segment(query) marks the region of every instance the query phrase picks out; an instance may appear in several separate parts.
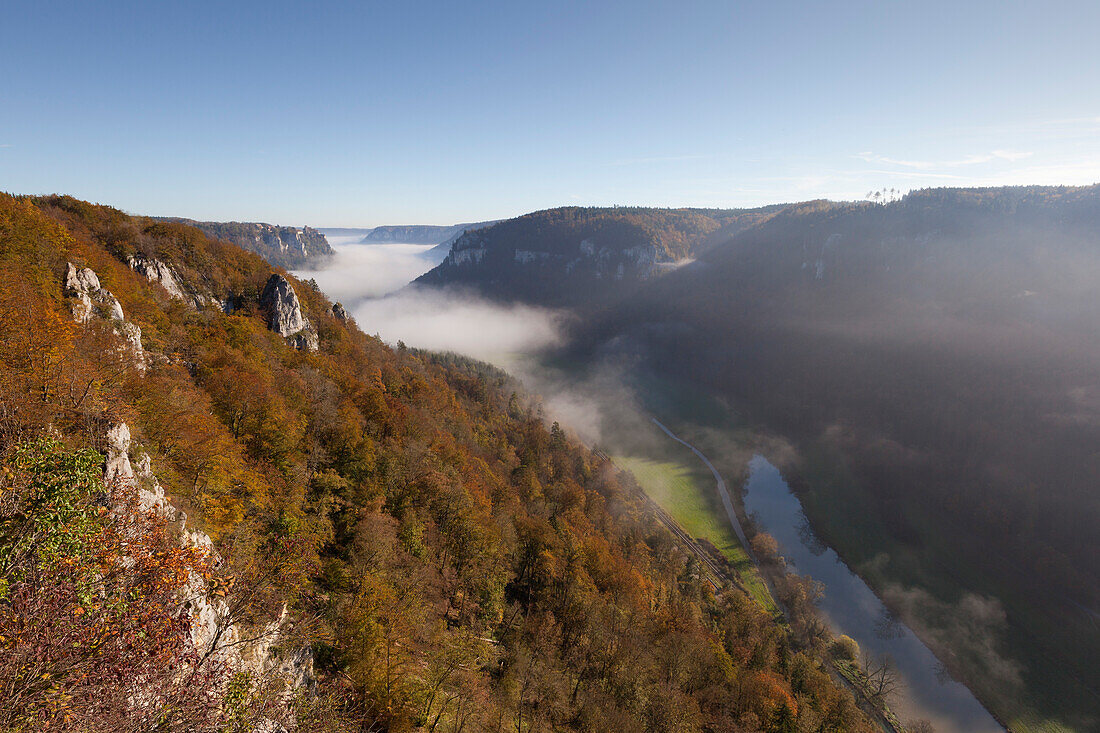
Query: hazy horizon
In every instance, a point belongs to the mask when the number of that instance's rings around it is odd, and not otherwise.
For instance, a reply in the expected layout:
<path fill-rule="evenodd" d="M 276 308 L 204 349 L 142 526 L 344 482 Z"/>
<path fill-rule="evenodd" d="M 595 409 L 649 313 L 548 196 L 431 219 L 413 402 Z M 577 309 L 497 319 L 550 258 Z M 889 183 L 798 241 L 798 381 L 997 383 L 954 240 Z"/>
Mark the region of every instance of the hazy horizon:
<path fill-rule="evenodd" d="M 606 208 L 701 209 L 754 209 L 795 204 L 818 200 L 828 201 L 832 203 L 855 203 L 868 200 L 867 194 L 879 192 L 883 189 L 873 189 L 862 195 L 848 198 L 813 197 L 796 199 L 767 201 L 736 206 L 706 206 L 690 204 L 674 205 L 663 205 L 640 203 L 594 204 L 567 203 L 541 206 L 507 215 L 491 216 L 477 221 L 501 221 L 540 211 L 571 207 Z M 328 230 L 355 230 L 367 232 L 379 228 L 393 226 L 430 226 L 449 227 L 474 221 L 472 217 L 460 218 L 455 221 L 383 221 L 377 224 L 333 224 L 326 222 L 273 221 L 256 219 L 236 219 L 236 221 L 271 224 L 277 226 L 299 227 L 306 226 L 324 233 Z M 916 190 L 944 188 L 951 189 L 981 189 L 1007 187 L 1061 187 L 1076 188 L 1100 185 L 1100 172 L 1096 180 L 1082 183 L 1051 183 L 1023 182 L 999 185 L 933 185 L 916 187 L 904 190 L 894 188 L 894 195 L 900 198 Z M 153 213 L 120 209 L 131 216 L 172 217 L 179 216 L 175 214 Z M 361 244 L 365 246 L 394 245 L 424 246 L 400 242 L 372 242 Z M 330 242 L 335 238 L 351 240 L 347 235 L 325 235 Z M 197 221 L 227 221 L 202 219 L 198 217 L 180 216 Z M 361 243 L 343 240 L 340 244 L 359 244 Z M 111 203 L 97 201 L 92 203 L 115 206 Z M 39 193 L 30 193 L 26 195 L 48 195 Z M 19 196 L 20 192 L 6 192 Z"/>
<path fill-rule="evenodd" d="M 535 6 L 496 2 L 461 8 L 437 4 L 272 6 L 245 2 L 203 13 L 159 4 L 23 5 L 8 9 L 0 59 L 10 73 L 0 87 L 6 115 L 0 126 L 0 189 L 21 193 L 61 192 L 143 215 L 349 227 L 404 222 L 438 224 L 505 218 L 557 205 L 741 207 L 820 198 L 851 200 L 884 188 L 1029 184 L 1085 184 L 1100 181 L 1100 102 L 1091 91 L 1100 67 L 1091 36 L 1100 23 L 1100 7 L 1093 3 L 925 3 L 918 6 L 862 2 L 831 6 L 802 2 L 743 7 L 711 0 L 687 5 L 659 3 Z"/>

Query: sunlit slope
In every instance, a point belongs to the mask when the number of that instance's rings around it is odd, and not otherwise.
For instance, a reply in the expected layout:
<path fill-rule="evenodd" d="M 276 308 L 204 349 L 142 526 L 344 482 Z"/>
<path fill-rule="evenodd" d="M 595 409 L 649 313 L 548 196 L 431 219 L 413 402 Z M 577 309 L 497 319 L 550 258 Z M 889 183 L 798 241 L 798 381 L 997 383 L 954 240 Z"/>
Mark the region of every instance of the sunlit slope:
<path fill-rule="evenodd" d="M 387 346 L 364 333 L 319 292 L 261 259 L 182 224 L 158 222 L 64 197 L 22 198 L 0 195 L 0 451 L 48 432 L 72 447 L 104 448 L 107 429 L 126 421 L 135 459 L 146 453 L 171 504 L 187 513 L 188 526 L 208 531 L 226 559 L 218 574 L 258 604 L 248 611 L 260 625 L 281 617 L 313 651 L 323 715 L 299 726 L 309 730 L 407 730 L 438 724 L 437 729 L 599 729 L 700 731 L 731 726 L 762 731 L 804 720 L 830 720 L 839 730 L 870 730 L 851 698 L 752 600 L 737 592 L 716 594 L 689 571 L 690 558 L 654 515 L 646 500 L 605 460 L 540 419 L 538 404 L 513 393 L 505 375 L 482 364 Z M 24 696 L 10 678 L 0 688 L 5 712 L 37 705 L 63 727 L 65 706 L 90 704 L 72 692 L 75 675 L 38 683 Z M 80 664 L 132 670 L 132 660 L 103 657 L 93 643 L 81 655 Z M 97 284 L 89 313 L 74 274 Z M 6 602 L 0 606 L 4 627 L 21 625 Z"/>

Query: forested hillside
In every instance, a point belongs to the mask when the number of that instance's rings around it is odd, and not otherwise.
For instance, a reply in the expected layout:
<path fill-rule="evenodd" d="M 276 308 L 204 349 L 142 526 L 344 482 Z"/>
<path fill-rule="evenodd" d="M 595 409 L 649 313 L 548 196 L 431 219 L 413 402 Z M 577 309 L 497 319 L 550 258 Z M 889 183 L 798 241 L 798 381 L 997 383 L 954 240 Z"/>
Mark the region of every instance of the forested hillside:
<path fill-rule="evenodd" d="M 268 720 L 298 730 L 577 731 L 870 731 L 856 705 L 785 628 L 735 587 L 712 591 L 689 553 L 656 521 L 629 477 L 539 418 L 538 407 L 514 392 L 505 375 L 477 364 L 388 347 L 362 331 L 317 291 L 250 254 L 184 224 L 134 217 L 65 197 L 0 197 L 0 448 L 4 462 L 0 508 L 0 726 L 7 730 L 271 730 Z M 284 654 L 310 660 L 315 683 L 284 689 L 266 675 L 230 674 L 188 640 L 192 614 L 180 596 L 194 584 L 242 628 L 276 628 Z M 211 536 L 216 555 L 173 535 L 180 516 L 141 510 L 148 485 L 162 490 L 191 530 Z M 139 463 L 137 500 L 110 481 L 116 462 Z M 102 453 L 112 458 L 104 484 Z"/>
<path fill-rule="evenodd" d="M 229 242 L 247 251 L 258 254 L 271 264 L 279 267 L 292 268 L 313 265 L 335 253 L 322 232 L 308 227 L 297 228 L 262 223 L 242 222 L 202 222 L 179 218 L 163 219 L 196 227 L 210 237 Z"/>
<path fill-rule="evenodd" d="M 574 359 L 617 351 L 665 375 L 686 380 L 726 399 L 747 424 L 790 439 L 800 448 L 799 487 L 815 529 L 892 604 L 1005 720 L 1039 709 L 1041 717 L 1092 730 L 1100 718 L 1100 637 L 1096 632 L 1100 582 L 1100 346 L 1100 187 L 939 190 L 917 191 L 891 204 L 815 202 L 794 206 L 700 255 L 697 262 L 654 282 L 581 327 Z M 996 598 L 983 622 L 967 627 L 967 597 Z"/>
<path fill-rule="evenodd" d="M 474 285 L 487 296 L 551 305 L 570 305 L 617 296 L 637 284 L 679 264 L 715 242 L 727 239 L 738 231 L 765 220 L 780 207 L 744 210 L 567 207 L 536 212 L 465 233 L 455 241 L 445 262 L 417 280 L 428 285 Z"/>

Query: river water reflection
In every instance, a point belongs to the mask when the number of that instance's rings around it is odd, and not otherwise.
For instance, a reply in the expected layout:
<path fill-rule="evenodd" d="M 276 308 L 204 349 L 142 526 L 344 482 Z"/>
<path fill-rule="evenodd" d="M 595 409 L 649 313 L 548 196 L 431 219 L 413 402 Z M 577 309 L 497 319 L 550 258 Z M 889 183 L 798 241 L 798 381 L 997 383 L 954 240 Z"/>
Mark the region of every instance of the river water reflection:
<path fill-rule="evenodd" d="M 903 722 L 921 719 L 929 720 L 938 733 L 981 733 L 1004 730 L 992 717 L 965 686 L 951 679 L 932 653 L 907 626 L 891 616 L 869 587 L 842 562 L 834 550 L 825 546 L 813 535 L 801 506 L 777 468 L 759 454 L 750 461 L 750 477 L 745 487 L 744 502 L 746 510 L 780 544 L 780 551 L 795 571 L 821 582 L 826 590 L 819 607 L 835 634 L 846 634 L 856 640 L 862 649 L 873 656 L 889 654 L 903 679 L 905 689 L 890 702 Z"/>

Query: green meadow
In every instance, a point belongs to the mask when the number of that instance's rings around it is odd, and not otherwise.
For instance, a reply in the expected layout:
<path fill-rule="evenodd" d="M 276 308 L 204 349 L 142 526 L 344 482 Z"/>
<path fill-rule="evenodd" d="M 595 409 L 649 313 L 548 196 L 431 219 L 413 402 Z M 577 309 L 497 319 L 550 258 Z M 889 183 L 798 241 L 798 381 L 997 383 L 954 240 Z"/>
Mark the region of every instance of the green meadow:
<path fill-rule="evenodd" d="M 633 456 L 614 456 L 616 464 L 632 473 L 645 491 L 693 537 L 706 539 L 715 545 L 740 573 L 742 582 L 753 597 L 772 612 L 777 610 L 766 586 L 729 524 L 717 493 L 713 477 L 703 464 L 686 448 L 668 439 L 670 456 L 662 460 Z"/>

